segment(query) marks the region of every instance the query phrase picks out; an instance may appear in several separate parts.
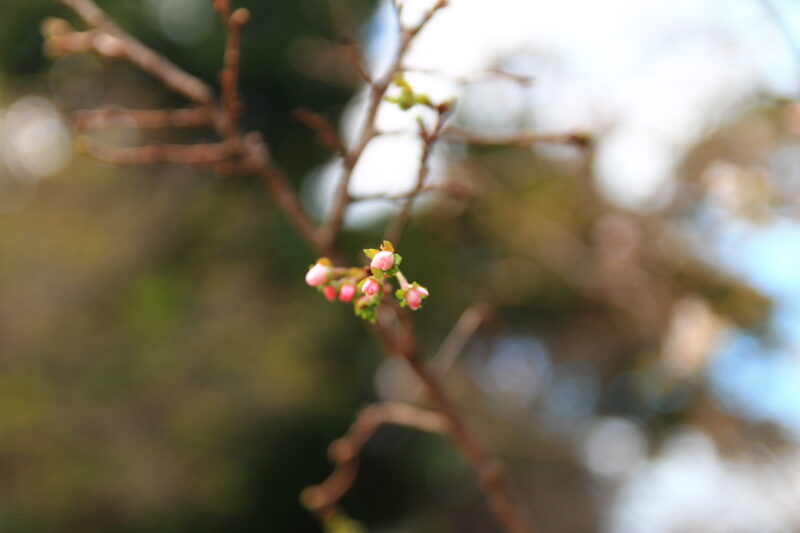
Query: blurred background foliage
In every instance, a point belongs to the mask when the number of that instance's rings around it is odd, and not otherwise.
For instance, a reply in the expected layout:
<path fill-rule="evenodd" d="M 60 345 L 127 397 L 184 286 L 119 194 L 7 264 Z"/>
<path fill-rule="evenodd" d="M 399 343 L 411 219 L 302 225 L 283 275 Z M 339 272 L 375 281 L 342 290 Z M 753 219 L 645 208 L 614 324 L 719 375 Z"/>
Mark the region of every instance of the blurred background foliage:
<path fill-rule="evenodd" d="M 347 306 L 327 304 L 301 282 L 306 267 L 315 259 L 253 179 L 221 179 L 203 171 L 173 167 L 119 168 L 65 155 L 63 168 L 44 179 L 29 176 L 7 161 L 0 169 L 0 530 L 26 532 L 315 532 L 320 528 L 298 502 L 299 491 L 330 473 L 325 447 L 345 431 L 358 407 L 378 398 L 414 400 L 418 392 L 400 367 L 382 357 L 377 345 Z M 758 443 L 779 450 L 788 441 L 776 423 L 754 421 L 726 404 L 712 391 L 706 371 L 722 339 L 733 330 L 770 343 L 772 300 L 712 262 L 703 259 L 681 230 L 697 221 L 699 204 L 707 199 L 702 174 L 723 156 L 744 167 L 787 137 L 781 108 L 765 103 L 708 136 L 683 164 L 681 192 L 669 209 L 644 215 L 617 210 L 596 194 L 586 163 L 566 167 L 528 149 L 474 149 L 458 169 L 479 195 L 420 212 L 402 245 L 405 267 L 432 291 L 418 322 L 426 352 L 434 353 L 464 309 L 477 300 L 493 309 L 446 381 L 484 442 L 507 462 L 511 479 L 541 531 L 598 531 L 610 497 L 606 488 L 658 451 L 677 427 L 698 427 L 726 453 L 741 453 Z M 351 67 L 332 44 L 338 24 L 356 32 L 375 8 L 369 0 L 348 2 L 351 19 L 340 21 L 323 0 L 243 2 L 254 14 L 244 38 L 243 86 L 247 126 L 264 131 L 278 160 L 302 189 L 302 178 L 329 157 L 305 128 L 291 121 L 291 111 L 303 105 L 337 119 L 356 88 Z M 343 506 L 374 532 L 495 532 L 469 471 L 448 441 L 399 429 L 385 429 L 367 447 L 358 481 Z M 9 121 L 22 104 L 53 105 L 61 117 L 80 107 L 166 107 L 180 102 L 130 66 L 81 55 L 52 61 L 43 58 L 38 27 L 46 16 L 74 17 L 50 0 L 3 0 L 0 9 L 0 99 Z M 159 2 L 108 0 L 101 3 L 126 29 L 188 70 L 213 83 L 220 63 L 223 35 L 209 7 L 192 15 L 190 34 L 178 20 L 171 35 L 156 20 Z M 737 217 L 768 217 L 780 208 L 756 187 L 735 205 Z M 377 242 L 382 225 L 349 231 L 345 244 L 354 252 Z M 111 133 L 113 142 L 187 139 L 190 133 Z M 195 3 L 173 0 L 176 11 Z"/>

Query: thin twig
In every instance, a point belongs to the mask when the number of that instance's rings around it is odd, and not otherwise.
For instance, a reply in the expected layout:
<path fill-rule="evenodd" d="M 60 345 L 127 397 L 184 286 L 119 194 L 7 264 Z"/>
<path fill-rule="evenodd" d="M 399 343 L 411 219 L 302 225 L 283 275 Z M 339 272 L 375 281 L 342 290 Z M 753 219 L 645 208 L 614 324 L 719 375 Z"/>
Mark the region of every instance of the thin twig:
<path fill-rule="evenodd" d="M 407 66 L 403 69 L 408 72 L 434 76 L 438 78 L 445 77 L 460 85 L 467 85 L 481 82 L 487 80 L 504 79 L 518 84 L 523 87 L 528 87 L 534 83 L 535 79 L 529 76 L 518 74 L 497 68 L 489 68 L 468 74 L 464 75 L 450 75 L 433 69 L 417 68 L 411 66 Z"/>
<path fill-rule="evenodd" d="M 303 124 L 315 133 L 317 141 L 324 147 L 337 154 L 344 156 L 346 155 L 346 151 L 335 129 L 327 117 L 312 111 L 306 108 L 298 108 L 293 111 L 292 115 L 294 119 Z"/>
<path fill-rule="evenodd" d="M 490 312 L 490 307 L 483 303 L 475 303 L 468 307 L 462 314 L 432 359 L 430 365 L 432 372 L 439 376 L 444 376 L 449 370 L 479 326 L 485 321 Z"/>
<path fill-rule="evenodd" d="M 331 443 L 328 450 L 329 457 L 335 464 L 334 470 L 328 478 L 319 484 L 306 488 L 301 495 L 304 505 L 324 519 L 334 510 L 337 503 L 352 486 L 358 472 L 358 458 L 364 446 L 380 427 L 387 424 L 403 426 L 434 433 L 446 433 L 449 428 L 448 420 L 440 414 L 428 411 L 406 404 L 386 402 L 369 405 L 358 413 L 354 422 L 344 436 Z"/>
<path fill-rule="evenodd" d="M 421 125 L 420 137 L 423 143 L 423 148 L 420 158 L 416 183 L 397 215 L 393 219 L 386 230 L 384 238 L 397 246 L 409 221 L 412 209 L 416 200 L 425 187 L 430 171 L 430 159 L 434 146 L 442 134 L 451 107 L 447 106 L 440 109 L 437 117 L 437 121 L 432 131 L 427 133 Z"/>
<path fill-rule="evenodd" d="M 359 76 L 368 86 L 372 86 L 374 82 L 366 67 L 362 51 L 358 43 L 353 40 L 350 40 L 344 44 L 347 55 Z"/>
<path fill-rule="evenodd" d="M 510 146 L 525 147 L 537 144 L 569 144 L 583 148 L 590 146 L 591 142 L 591 135 L 584 133 L 549 134 L 526 131 L 519 131 L 506 135 L 491 135 L 473 132 L 457 127 L 451 126 L 446 128 L 443 134 L 443 139 L 458 141 L 472 146 L 489 147 L 506 147 Z"/>
<path fill-rule="evenodd" d="M 330 215 L 321 230 L 323 242 L 332 246 L 336 244 L 341 230 L 347 208 L 349 204 L 349 187 L 355 168 L 368 144 L 376 135 L 375 119 L 383 99 L 396 73 L 402 70 L 402 64 L 410 45 L 414 39 L 437 12 L 447 5 L 447 0 L 439 0 L 423 17 L 419 24 L 411 28 L 404 28 L 400 21 L 399 7 L 397 14 L 398 22 L 401 32 L 401 38 L 398 48 L 387 72 L 379 79 L 370 85 L 370 89 L 366 113 L 355 145 L 350 151 L 344 161 L 344 170 L 336 191 Z"/>
<path fill-rule="evenodd" d="M 228 123 L 224 126 L 234 132 L 238 132 L 238 123 L 243 107 L 239 91 L 239 82 L 241 55 L 241 40 L 242 30 L 251 17 L 248 9 L 238 8 L 230 16 L 227 23 L 227 39 L 224 57 L 224 65 L 220 74 L 221 102 Z"/>

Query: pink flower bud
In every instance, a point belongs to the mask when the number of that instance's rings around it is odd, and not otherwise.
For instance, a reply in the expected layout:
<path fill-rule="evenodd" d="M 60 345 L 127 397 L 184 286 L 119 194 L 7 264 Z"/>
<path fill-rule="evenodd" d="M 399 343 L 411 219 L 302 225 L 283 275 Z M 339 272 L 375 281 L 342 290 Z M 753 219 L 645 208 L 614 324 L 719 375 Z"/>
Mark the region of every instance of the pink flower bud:
<path fill-rule="evenodd" d="M 379 270 L 386 271 L 391 269 L 394 263 L 394 253 L 387 251 L 381 251 L 376 254 L 373 258 L 371 262 L 371 267 Z"/>
<path fill-rule="evenodd" d="M 378 281 L 373 278 L 368 278 L 362 286 L 362 292 L 366 295 L 371 296 L 379 293 L 381 289 L 381 285 Z"/>
<path fill-rule="evenodd" d="M 424 287 L 418 286 L 413 286 L 406 291 L 406 301 L 409 307 L 413 310 L 417 310 L 421 305 L 423 298 L 428 296 L 429 292 Z"/>
<path fill-rule="evenodd" d="M 341 287 L 339 294 L 339 299 L 340 301 L 348 303 L 352 301 L 354 297 L 356 291 L 354 286 L 350 284 L 346 284 Z"/>
<path fill-rule="evenodd" d="M 337 292 L 335 288 L 330 285 L 326 287 L 325 288 L 323 292 L 323 293 L 326 299 L 330 301 L 334 301 L 335 300 L 337 296 Z"/>
<path fill-rule="evenodd" d="M 308 285 L 313 287 L 321 285 L 329 281 L 330 267 L 317 263 L 309 269 L 306 275 L 305 280 Z"/>

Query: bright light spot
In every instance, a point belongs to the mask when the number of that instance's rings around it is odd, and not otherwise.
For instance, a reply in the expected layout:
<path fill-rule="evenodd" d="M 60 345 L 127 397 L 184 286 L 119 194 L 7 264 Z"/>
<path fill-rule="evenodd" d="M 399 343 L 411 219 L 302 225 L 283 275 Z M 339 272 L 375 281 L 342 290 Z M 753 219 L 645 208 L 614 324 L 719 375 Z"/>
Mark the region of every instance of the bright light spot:
<path fill-rule="evenodd" d="M 634 470 L 622 486 L 607 517 L 605 530 L 614 533 L 670 533 L 688 531 L 701 531 L 709 533 L 727 533 L 735 531 L 786 532 L 800 529 L 800 508 L 795 504 L 800 496 L 800 485 L 796 481 L 800 473 L 800 460 L 796 451 L 776 455 L 769 461 L 745 457 L 730 459 L 721 457 L 708 437 L 704 433 L 694 430 L 683 432 L 671 438 L 663 449 L 660 456 Z"/>
<path fill-rule="evenodd" d="M 38 97 L 24 97 L 11 106 L 2 123 L 2 152 L 6 164 L 17 177 L 24 180 L 34 180 L 55 174 L 64 168 L 70 160 L 72 152 L 72 144 L 69 130 L 62 120 L 57 110 L 48 100 Z"/>
<path fill-rule="evenodd" d="M 544 421 L 552 427 L 563 427 L 592 414 L 600 393 L 600 386 L 595 372 L 587 365 L 566 363 L 558 366 L 555 371 L 544 402 Z"/>
<path fill-rule="evenodd" d="M 672 370 L 679 375 L 689 377 L 694 375 L 702 369 L 711 357 L 718 353 L 720 343 L 723 339 L 728 327 L 722 317 L 718 316 L 702 298 L 693 295 L 684 297 L 675 304 L 671 312 L 670 324 L 664 340 L 663 353 Z"/>
<path fill-rule="evenodd" d="M 524 337 L 514 337 L 497 341 L 488 358 L 482 359 L 476 355 L 471 360 L 471 371 L 475 380 L 500 406 L 510 408 L 521 408 L 530 404 L 544 389 L 550 379 L 550 361 L 545 347 L 536 339 Z"/>
<path fill-rule="evenodd" d="M 642 462 L 646 452 L 646 443 L 645 436 L 636 424 L 626 419 L 610 417 L 596 421 L 590 426 L 582 443 L 581 457 L 584 463 L 593 474 L 603 477 L 616 477 L 626 474 Z"/>
<path fill-rule="evenodd" d="M 210 0 L 149 0 L 149 7 L 155 21 L 160 28 L 168 37 L 177 42 L 187 44 L 196 43 L 207 37 L 213 28 L 215 20 L 215 14 Z"/>

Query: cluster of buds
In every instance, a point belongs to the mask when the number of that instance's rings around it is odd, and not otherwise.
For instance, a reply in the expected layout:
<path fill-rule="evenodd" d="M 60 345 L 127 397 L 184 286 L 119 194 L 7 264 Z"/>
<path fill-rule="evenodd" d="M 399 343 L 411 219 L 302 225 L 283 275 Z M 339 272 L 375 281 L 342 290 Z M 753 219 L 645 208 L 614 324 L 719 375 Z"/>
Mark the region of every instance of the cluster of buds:
<path fill-rule="evenodd" d="M 371 322 L 375 322 L 377 309 L 384 295 L 390 293 L 390 279 L 396 278 L 400 287 L 393 292 L 402 307 L 418 310 L 429 293 L 427 289 L 415 282 L 409 283 L 399 268 L 402 258 L 395 250 L 390 242 L 384 241 L 379 249 L 367 249 L 363 251 L 370 261 L 370 267 L 360 268 L 334 267 L 328 258 L 322 258 L 309 268 L 305 280 L 308 285 L 319 289 L 329 301 L 353 302 L 356 315 Z"/>

